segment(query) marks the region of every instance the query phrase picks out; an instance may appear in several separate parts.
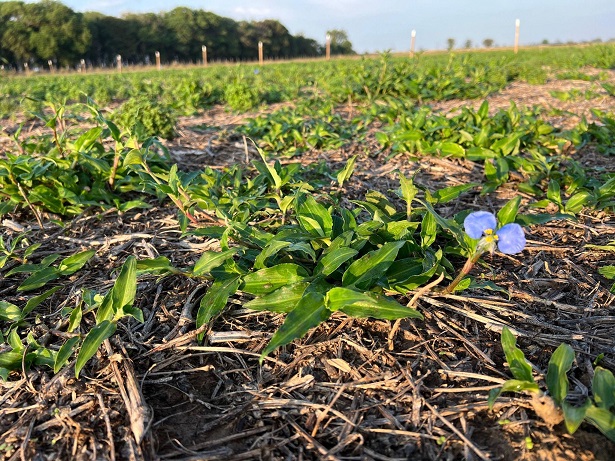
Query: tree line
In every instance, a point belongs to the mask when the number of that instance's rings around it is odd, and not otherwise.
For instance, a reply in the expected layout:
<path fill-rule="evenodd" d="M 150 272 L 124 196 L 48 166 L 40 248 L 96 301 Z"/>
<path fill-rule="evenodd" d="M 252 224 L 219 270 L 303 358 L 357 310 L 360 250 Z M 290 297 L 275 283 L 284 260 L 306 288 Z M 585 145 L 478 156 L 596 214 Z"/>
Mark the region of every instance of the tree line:
<path fill-rule="evenodd" d="M 25 62 L 31 65 L 46 65 L 50 60 L 55 66 L 64 67 L 76 66 L 82 58 L 91 66 L 111 66 L 119 53 L 125 63 L 146 64 L 153 60 L 155 51 L 159 51 L 164 61 L 195 62 L 200 61 L 202 45 L 207 46 L 208 60 L 255 60 L 259 41 L 263 42 L 267 58 L 286 59 L 296 57 L 314 57 L 324 55 L 324 46 L 315 40 L 301 35 L 292 35 L 278 20 L 249 21 L 239 21 L 219 16 L 211 12 L 180 7 L 164 13 L 127 14 L 119 18 L 95 12 L 79 13 L 57 1 L 45 0 L 37 3 L 25 3 L 21 1 L 5 1 L 0 4 L 0 62 L 6 67 L 21 68 Z M 331 31 L 331 54 L 347 54 L 355 52 L 344 31 Z"/>

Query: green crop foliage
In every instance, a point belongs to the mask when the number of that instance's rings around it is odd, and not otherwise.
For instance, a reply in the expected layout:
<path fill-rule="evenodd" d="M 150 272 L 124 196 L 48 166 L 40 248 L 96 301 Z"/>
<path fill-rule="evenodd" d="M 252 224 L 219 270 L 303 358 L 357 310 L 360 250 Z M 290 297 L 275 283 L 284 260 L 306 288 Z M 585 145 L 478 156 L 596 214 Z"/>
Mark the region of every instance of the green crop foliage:
<path fill-rule="evenodd" d="M 573 349 L 568 344 L 561 344 L 553 353 L 549 362 L 545 379 L 547 392 L 542 391 L 533 378 L 531 366 L 520 349 L 516 345 L 515 337 L 508 328 L 504 327 L 502 331 L 502 345 L 512 374 L 514 379 L 506 381 L 502 386 L 491 391 L 489 397 L 489 404 L 491 409 L 495 401 L 502 392 L 519 392 L 528 393 L 542 400 L 536 405 L 545 405 L 545 399 L 552 408 L 559 409 L 568 432 L 572 434 L 579 428 L 583 421 L 587 421 L 598 429 L 611 440 L 615 442 L 615 379 L 610 371 L 598 366 L 594 371 L 594 376 L 592 382 L 592 396 L 579 405 L 574 405 L 568 401 L 569 391 L 569 382 L 567 374 L 572 367 L 575 357 Z"/>
<path fill-rule="evenodd" d="M 113 120 L 121 127 L 130 128 L 132 132 L 136 134 L 137 138 L 141 141 L 153 136 L 165 139 L 172 139 L 175 135 L 175 126 L 177 122 L 177 116 L 174 110 L 170 107 L 154 99 L 146 98 L 136 98 L 129 100 L 122 105 L 113 116 Z"/>

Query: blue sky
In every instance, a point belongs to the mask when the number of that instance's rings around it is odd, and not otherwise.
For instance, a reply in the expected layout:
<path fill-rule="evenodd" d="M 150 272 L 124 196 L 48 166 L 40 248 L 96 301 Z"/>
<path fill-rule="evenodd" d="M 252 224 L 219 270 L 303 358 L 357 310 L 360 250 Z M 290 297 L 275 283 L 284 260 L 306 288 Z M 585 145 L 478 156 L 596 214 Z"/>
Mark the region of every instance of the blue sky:
<path fill-rule="evenodd" d="M 486 38 L 492 38 L 500 46 L 512 45 L 514 38 L 514 25 L 517 18 L 521 20 L 520 45 L 537 43 L 545 39 L 551 42 L 572 40 L 577 41 L 615 38 L 615 0 L 609 0 L 418 0 L 220 0 L 62 0 L 75 11 L 95 11 L 116 16 L 129 12 L 154 12 L 167 11 L 177 6 L 208 10 L 220 15 L 239 20 L 277 19 L 285 25 L 293 35 L 300 33 L 324 43 L 325 31 L 335 28 L 346 30 L 355 50 L 361 53 L 386 50 L 401 51 L 409 49 L 411 29 L 417 29 L 416 49 L 440 49 L 446 47 L 448 37 L 454 38 L 459 46 L 471 39 L 475 47 Z"/>

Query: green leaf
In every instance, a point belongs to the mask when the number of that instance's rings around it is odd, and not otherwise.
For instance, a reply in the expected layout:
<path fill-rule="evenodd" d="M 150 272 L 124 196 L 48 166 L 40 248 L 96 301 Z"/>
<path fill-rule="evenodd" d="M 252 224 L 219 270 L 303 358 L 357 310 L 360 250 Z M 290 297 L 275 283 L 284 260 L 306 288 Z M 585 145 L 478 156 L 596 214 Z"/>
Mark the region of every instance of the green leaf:
<path fill-rule="evenodd" d="M 447 187 L 436 191 L 433 195 L 436 199 L 438 204 L 446 203 L 459 197 L 463 193 L 476 187 L 480 185 L 479 183 L 470 183 Z"/>
<path fill-rule="evenodd" d="M 598 366 L 596 367 L 593 379 L 592 386 L 593 399 L 597 406 L 606 410 L 610 410 L 615 404 L 615 379 L 611 371 Z"/>
<path fill-rule="evenodd" d="M 29 299 L 24 308 L 22 312 L 22 318 L 24 318 L 44 301 L 51 296 L 62 287 L 58 286 L 46 291 L 40 295 L 34 297 Z"/>
<path fill-rule="evenodd" d="M 571 435 L 575 432 L 583 421 L 586 415 L 587 411 L 592 405 L 590 400 L 586 399 L 583 405 L 579 407 L 571 405 L 567 401 L 563 401 L 561 406 L 567 430 Z"/>
<path fill-rule="evenodd" d="M 61 261 L 58 267 L 58 272 L 62 275 L 70 275 L 76 272 L 84 266 L 87 262 L 96 252 L 96 250 L 88 250 L 83 252 L 78 253 L 66 258 Z"/>
<path fill-rule="evenodd" d="M 501 392 L 522 392 L 526 391 L 531 392 L 540 393 L 539 385 L 534 382 L 530 382 L 525 380 L 520 380 L 514 379 L 512 380 L 508 380 L 502 385 Z"/>
<path fill-rule="evenodd" d="M 114 284 L 112 291 L 112 297 L 113 311 L 117 314 L 124 315 L 123 308 L 132 306 L 136 293 L 137 286 L 136 277 L 136 260 L 134 256 L 129 256 L 122 267 L 119 275 Z"/>
<path fill-rule="evenodd" d="M 406 178 L 400 171 L 399 176 L 401 188 L 401 193 L 403 198 L 406 203 L 407 218 L 410 219 L 412 211 L 412 202 L 418 192 L 418 188 L 414 185 L 413 178 Z"/>
<path fill-rule="evenodd" d="M 552 201 L 552 202 L 561 206 L 562 202 L 561 198 L 560 185 L 556 180 L 552 179 L 549 183 L 547 191 L 547 198 Z"/>
<path fill-rule="evenodd" d="M 447 156 L 460 157 L 465 157 L 465 149 L 460 145 L 456 143 L 447 141 L 445 142 L 436 143 L 435 147 L 439 151 L 441 155 Z"/>
<path fill-rule="evenodd" d="M 199 276 L 210 273 L 212 269 L 214 269 L 220 266 L 228 259 L 238 252 L 238 248 L 232 248 L 221 252 L 205 251 L 203 254 L 195 264 L 192 273 L 195 276 Z"/>
<path fill-rule="evenodd" d="M 356 287 L 360 289 L 368 289 L 380 278 L 384 275 L 397 256 L 400 249 L 405 243 L 405 241 L 398 241 L 385 243 L 381 248 L 371 251 L 352 263 L 344 273 L 342 280 L 342 285 L 350 287 Z"/>
<path fill-rule="evenodd" d="M 421 237 L 421 247 L 426 248 L 430 246 L 435 240 L 437 236 L 437 226 L 436 221 L 433 215 L 429 213 L 425 213 L 421 225 L 421 229 L 420 233 Z"/>
<path fill-rule="evenodd" d="M 581 211 L 585 205 L 590 205 L 594 201 L 594 197 L 592 193 L 585 190 L 581 190 L 570 197 L 565 206 L 564 210 L 569 213 L 573 213 L 575 214 Z"/>
<path fill-rule="evenodd" d="M 54 366 L 54 373 L 58 373 L 58 372 L 65 364 L 68 360 L 72 354 L 73 349 L 80 339 L 78 335 L 67 340 L 61 347 L 55 357 Z"/>
<path fill-rule="evenodd" d="M 82 312 L 81 306 L 77 306 L 77 307 L 73 309 L 69 318 L 69 324 L 67 330 L 69 333 L 73 331 L 80 326 L 80 325 L 82 318 L 83 313 Z"/>
<path fill-rule="evenodd" d="M 283 324 L 275 333 L 270 341 L 261 354 L 261 362 L 270 353 L 277 348 L 288 344 L 294 340 L 302 337 L 312 328 L 317 326 L 321 323 L 329 318 L 331 311 L 324 306 L 324 297 L 321 293 L 311 292 L 305 295 L 297 305 L 287 316 Z"/>
<path fill-rule="evenodd" d="M 479 117 L 479 121 L 483 120 L 488 117 L 489 113 L 489 104 L 487 100 L 484 100 L 477 112 L 477 116 Z"/>
<path fill-rule="evenodd" d="M 500 226 L 501 227 L 509 223 L 513 223 L 515 221 L 521 201 L 521 196 L 517 196 L 510 200 L 501 208 L 497 214 L 497 219 Z"/>
<path fill-rule="evenodd" d="M 49 282 L 54 280 L 60 277 L 60 274 L 57 268 L 53 267 L 46 267 L 32 273 L 17 289 L 19 291 L 28 291 L 33 290 L 39 288 L 43 286 Z"/>
<path fill-rule="evenodd" d="M 395 261 L 388 270 L 387 275 L 389 288 L 403 294 L 415 289 L 429 281 L 439 267 L 439 262 L 442 257 L 442 250 L 436 252 L 427 251 L 424 259 L 408 258 Z"/>
<path fill-rule="evenodd" d="M 137 275 L 145 274 L 149 274 L 163 276 L 163 275 L 180 273 L 180 271 L 171 264 L 169 258 L 162 256 L 156 258 L 150 259 L 139 260 L 136 267 Z"/>
<path fill-rule="evenodd" d="M 442 228 L 451 232 L 457 241 L 463 248 L 467 248 L 467 245 L 465 237 L 465 233 L 459 225 L 453 220 L 448 220 L 440 216 L 429 202 L 418 199 L 414 199 L 424 206 L 430 214 L 432 214 L 436 221 Z"/>
<path fill-rule="evenodd" d="M 284 286 L 264 296 L 256 298 L 244 304 L 245 308 L 261 311 L 267 311 L 281 313 L 287 313 L 293 310 L 301 299 L 309 284 L 308 282 L 301 282 Z"/>
<path fill-rule="evenodd" d="M 87 362 L 93 357 L 100 346 L 104 341 L 106 339 L 113 335 L 116 330 L 116 324 L 108 320 L 104 320 L 89 331 L 84 340 L 81 348 L 78 354 L 75 366 L 75 377 L 78 379 L 80 372 Z"/>
<path fill-rule="evenodd" d="M 227 303 L 230 296 L 236 292 L 240 283 L 240 276 L 235 276 L 224 279 L 215 281 L 201 300 L 196 319 L 196 328 L 198 329 L 202 326 L 208 323 L 223 310 Z M 203 332 L 197 336 L 198 341 L 202 341 L 204 334 Z"/>
<path fill-rule="evenodd" d="M 337 173 L 337 180 L 341 188 L 345 181 L 349 179 L 353 173 L 355 162 L 357 157 L 356 155 L 347 160 L 345 167 Z"/>
<path fill-rule="evenodd" d="M 549 362 L 546 378 L 546 382 L 549 392 L 555 403 L 561 406 L 567 395 L 569 386 L 567 374 L 571 367 L 574 360 L 574 350 L 568 345 L 562 343 L 554 352 Z"/>
<path fill-rule="evenodd" d="M 125 167 L 131 165 L 142 165 L 143 163 L 143 158 L 140 150 L 136 149 L 131 149 L 124 157 L 123 162 L 123 166 Z"/>
<path fill-rule="evenodd" d="M 331 214 L 324 206 L 320 204 L 310 195 L 303 195 L 298 199 L 297 214 L 297 219 L 304 230 L 310 234 L 320 237 L 331 237 L 333 222 Z"/>
<path fill-rule="evenodd" d="M 592 405 L 586 410 L 586 419 L 596 427 L 612 441 L 615 442 L 615 414 L 606 410 L 606 409 L 597 407 Z M 1 362 L 0 366 L 2 366 Z"/>
<path fill-rule="evenodd" d="M 22 313 L 19 307 L 11 303 L 4 301 L 0 301 L 0 321 L 17 322 L 23 318 Z"/>
<path fill-rule="evenodd" d="M 511 372 L 516 379 L 521 381 L 525 381 L 533 383 L 534 381 L 532 374 L 532 368 L 525 358 L 523 353 L 516 345 L 516 338 L 507 327 L 503 327 L 501 338 L 502 346 Z"/>
<path fill-rule="evenodd" d="M 342 287 L 334 287 L 327 293 L 325 301 L 327 308 L 333 311 L 341 310 L 349 316 L 361 318 L 373 318 L 391 320 L 402 318 L 414 318 L 423 319 L 422 314 L 415 309 L 403 306 L 393 299 L 377 294 L 369 292 L 362 292 Z"/>
<path fill-rule="evenodd" d="M 261 252 L 256 258 L 253 267 L 256 269 L 261 269 L 265 267 L 266 261 L 268 258 L 276 254 L 283 249 L 291 246 L 293 244 L 291 242 L 282 240 L 273 239 L 269 241 Z"/>
<path fill-rule="evenodd" d="M 11 370 L 20 370 L 22 367 L 22 361 L 23 357 L 21 352 L 13 350 L 14 351 L 9 351 L 0 353 L 0 368 Z"/>
<path fill-rule="evenodd" d="M 262 164 L 264 164 L 265 170 L 264 169 L 265 174 L 269 177 L 276 190 L 279 190 L 283 184 L 282 180 L 275 168 L 268 163 L 266 157 L 264 153 L 261 149 L 257 147 L 257 151 L 262 159 Z M 257 162 L 254 163 L 257 168 L 261 165 L 256 165 Z"/>
<path fill-rule="evenodd" d="M 315 269 L 315 274 L 320 274 L 327 276 L 331 274 L 339 268 L 344 263 L 358 254 L 357 250 L 347 247 L 341 247 L 327 253 L 320 259 Z"/>
<path fill-rule="evenodd" d="M 248 274 L 243 277 L 243 283 L 241 287 L 242 291 L 259 296 L 270 293 L 283 286 L 299 282 L 308 277 L 308 273 L 306 269 L 298 265 L 290 263 L 284 263 L 272 267 L 266 268 Z"/>

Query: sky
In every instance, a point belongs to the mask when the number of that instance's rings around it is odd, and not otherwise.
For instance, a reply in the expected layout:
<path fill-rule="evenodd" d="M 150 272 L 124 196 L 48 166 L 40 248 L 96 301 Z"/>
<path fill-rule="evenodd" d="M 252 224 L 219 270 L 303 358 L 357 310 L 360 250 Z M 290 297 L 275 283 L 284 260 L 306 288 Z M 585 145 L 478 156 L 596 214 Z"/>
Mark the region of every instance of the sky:
<path fill-rule="evenodd" d="M 327 29 L 344 29 L 358 53 L 384 51 L 404 51 L 409 49 L 411 32 L 416 29 L 416 50 L 446 49 L 448 38 L 454 38 L 457 46 L 461 46 L 471 39 L 473 46 L 481 46 L 484 39 L 491 38 L 498 46 L 510 46 L 514 43 L 515 20 L 520 19 L 520 45 L 538 44 L 545 39 L 550 42 L 585 41 L 596 39 L 608 40 L 615 37 L 615 0 L 360 0 L 120 0 L 61 0 L 75 11 L 94 11 L 113 16 L 120 16 L 125 13 L 160 12 L 179 6 L 205 10 L 237 20 L 278 19 L 293 35 L 300 34 L 324 43 Z"/>

